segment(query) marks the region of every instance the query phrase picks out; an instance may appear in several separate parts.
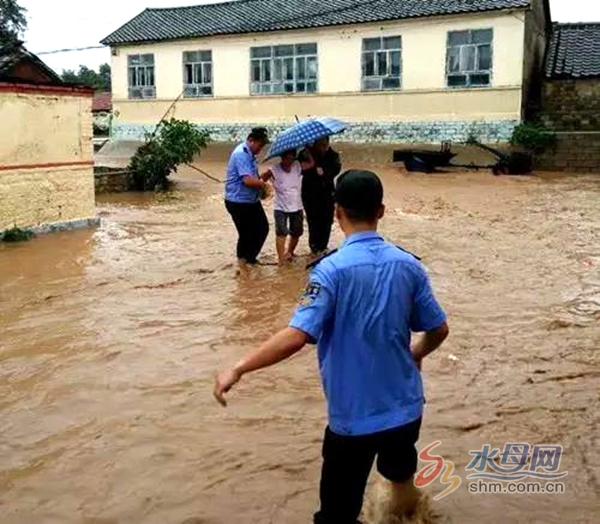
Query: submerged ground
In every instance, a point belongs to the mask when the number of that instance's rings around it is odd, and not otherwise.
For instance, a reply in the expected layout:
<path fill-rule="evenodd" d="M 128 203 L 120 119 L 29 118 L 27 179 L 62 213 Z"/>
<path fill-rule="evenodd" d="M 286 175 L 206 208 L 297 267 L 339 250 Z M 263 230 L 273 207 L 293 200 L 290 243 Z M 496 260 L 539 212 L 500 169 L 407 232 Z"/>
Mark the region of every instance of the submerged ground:
<path fill-rule="evenodd" d="M 237 276 L 233 260 L 234 230 L 223 208 L 220 186 L 191 171 L 181 174 L 172 193 L 105 197 L 98 203 L 103 222 L 101 228 L 42 237 L 26 244 L 0 247 L 0 522 L 8 524 L 54 523 L 121 524 L 309 523 L 317 502 L 321 436 L 325 423 L 325 409 L 312 348 L 280 367 L 249 377 L 232 396 L 230 408 L 223 410 L 211 398 L 212 373 L 287 323 L 305 281 L 304 259 L 284 270 L 271 265 L 258 268 L 247 277 Z M 599 518 L 598 386 L 600 373 L 600 177 L 493 177 L 486 173 L 407 175 L 390 168 L 377 168 L 384 176 L 388 212 L 381 229 L 388 238 L 419 254 L 429 268 L 440 299 L 449 312 L 452 334 L 447 344 L 424 364 L 428 404 L 420 446 L 441 439 L 438 452 L 455 463 L 462 478 L 473 451 L 487 443 L 501 449 L 507 441 L 564 445 L 561 471 L 567 471 L 565 495 L 476 495 L 468 493 L 466 480 L 454 494 L 431 505 L 441 523 L 592 523 Z M 221 176 L 223 164 L 206 162 L 201 168 Z M 274 262 L 274 239 L 270 236 L 264 260 Z M 432 496 L 444 489 L 438 480 L 428 491 Z M 369 491 L 367 509 L 379 502 Z"/>

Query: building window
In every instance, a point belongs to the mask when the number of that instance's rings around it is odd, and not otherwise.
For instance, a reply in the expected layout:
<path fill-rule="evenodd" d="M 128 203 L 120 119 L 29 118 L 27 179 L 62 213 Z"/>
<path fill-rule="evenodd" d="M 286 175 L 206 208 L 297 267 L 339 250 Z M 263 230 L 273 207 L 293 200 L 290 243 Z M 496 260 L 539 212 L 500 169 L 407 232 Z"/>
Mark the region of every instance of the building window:
<path fill-rule="evenodd" d="M 213 92 L 212 77 L 212 51 L 192 51 L 183 53 L 184 97 L 195 97 L 212 96 Z"/>
<path fill-rule="evenodd" d="M 402 60 L 401 41 L 401 37 L 396 37 L 372 38 L 363 40 L 362 65 L 362 89 L 366 91 L 378 91 L 399 89 L 401 86 L 401 64 Z"/>
<path fill-rule="evenodd" d="M 448 33 L 447 66 L 447 86 L 452 87 L 479 87 L 491 85 L 492 67 L 492 52 L 493 32 L 491 28 L 481 30 L 457 31 Z"/>
<path fill-rule="evenodd" d="M 156 97 L 155 79 L 154 54 L 142 54 L 140 55 L 132 55 L 128 56 L 129 97 L 131 99 L 152 99 Z"/>
<path fill-rule="evenodd" d="M 251 48 L 251 94 L 257 94 L 314 93 L 318 92 L 318 69 L 317 44 L 300 44 L 298 45 L 288 45 Z"/>

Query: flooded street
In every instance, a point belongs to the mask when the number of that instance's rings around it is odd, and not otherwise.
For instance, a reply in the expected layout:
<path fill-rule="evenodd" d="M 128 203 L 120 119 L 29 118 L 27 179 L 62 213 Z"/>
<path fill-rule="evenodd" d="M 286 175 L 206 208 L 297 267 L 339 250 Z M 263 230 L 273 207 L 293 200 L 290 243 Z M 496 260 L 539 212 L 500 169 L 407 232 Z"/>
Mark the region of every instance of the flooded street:
<path fill-rule="evenodd" d="M 24 244 L 0 247 L 0 523 L 5 524 L 308 524 L 317 505 L 321 440 L 326 412 L 312 347 L 281 366 L 245 378 L 224 411 L 212 398 L 213 373 L 286 324 L 306 279 L 305 257 L 287 269 L 268 264 L 237 277 L 234 262 L 235 231 L 225 211 L 219 185 L 196 174 L 184 173 L 170 194 L 104 196 L 97 204 L 104 223 L 99 229 L 49 235 Z M 424 363 L 427 403 L 420 447 L 441 439 L 437 452 L 455 463 L 464 483 L 453 495 L 431 504 L 441 523 L 593 523 L 600 518 L 599 386 L 600 368 L 600 177 L 494 177 L 487 173 L 408 175 L 385 169 L 387 215 L 381 229 L 389 239 L 420 255 L 430 271 L 440 300 L 448 312 L 452 332 L 447 344 Z M 564 445 L 561 471 L 568 471 L 563 495 L 477 495 L 468 493 L 465 469 L 472 457 L 468 453 L 489 444 L 502 449 L 507 441 Z M 273 226 L 262 259 L 275 262 Z M 223 173 L 221 164 L 202 165 L 211 173 Z M 432 496 L 444 490 L 438 479 L 429 490 Z M 372 491 L 367 496 L 367 509 L 374 503 Z M 309 252 L 303 238 L 300 253 Z"/>

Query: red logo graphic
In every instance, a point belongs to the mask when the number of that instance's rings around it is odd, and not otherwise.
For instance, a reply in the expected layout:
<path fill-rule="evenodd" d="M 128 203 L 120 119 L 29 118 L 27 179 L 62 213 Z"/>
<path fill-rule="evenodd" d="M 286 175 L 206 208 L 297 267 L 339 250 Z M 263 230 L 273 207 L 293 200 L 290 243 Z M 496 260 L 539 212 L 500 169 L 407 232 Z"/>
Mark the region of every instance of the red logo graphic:
<path fill-rule="evenodd" d="M 444 485 L 449 485 L 443 492 L 432 498 L 436 501 L 440 500 L 454 492 L 462 484 L 462 478 L 453 474 L 455 469 L 454 463 L 439 456 L 431 453 L 437 446 L 441 445 L 441 441 L 437 441 L 422 449 L 419 455 L 419 459 L 428 464 L 417 473 L 414 481 L 414 485 L 419 488 L 423 488 L 433 483 L 441 475 L 440 482 Z"/>

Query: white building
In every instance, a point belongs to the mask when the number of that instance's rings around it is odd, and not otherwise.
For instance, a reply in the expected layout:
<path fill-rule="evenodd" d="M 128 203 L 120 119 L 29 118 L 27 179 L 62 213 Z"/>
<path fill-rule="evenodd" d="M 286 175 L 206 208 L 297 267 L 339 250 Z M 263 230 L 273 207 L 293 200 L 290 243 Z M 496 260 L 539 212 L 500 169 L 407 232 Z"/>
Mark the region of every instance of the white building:
<path fill-rule="evenodd" d="M 391 142 L 434 142 L 464 139 L 470 130 L 476 130 L 485 141 L 506 140 L 539 90 L 550 18 L 547 0 L 328 0 L 242 0 L 235 2 L 189 7 L 146 10 L 102 41 L 112 48 L 112 80 L 115 117 L 114 132 L 117 137 L 139 137 L 159 120 L 176 98 L 175 115 L 208 128 L 216 140 L 231 140 L 244 134 L 250 126 L 260 124 L 276 130 L 294 121 L 294 116 L 325 115 L 340 117 L 351 124 L 346 139 Z"/>

